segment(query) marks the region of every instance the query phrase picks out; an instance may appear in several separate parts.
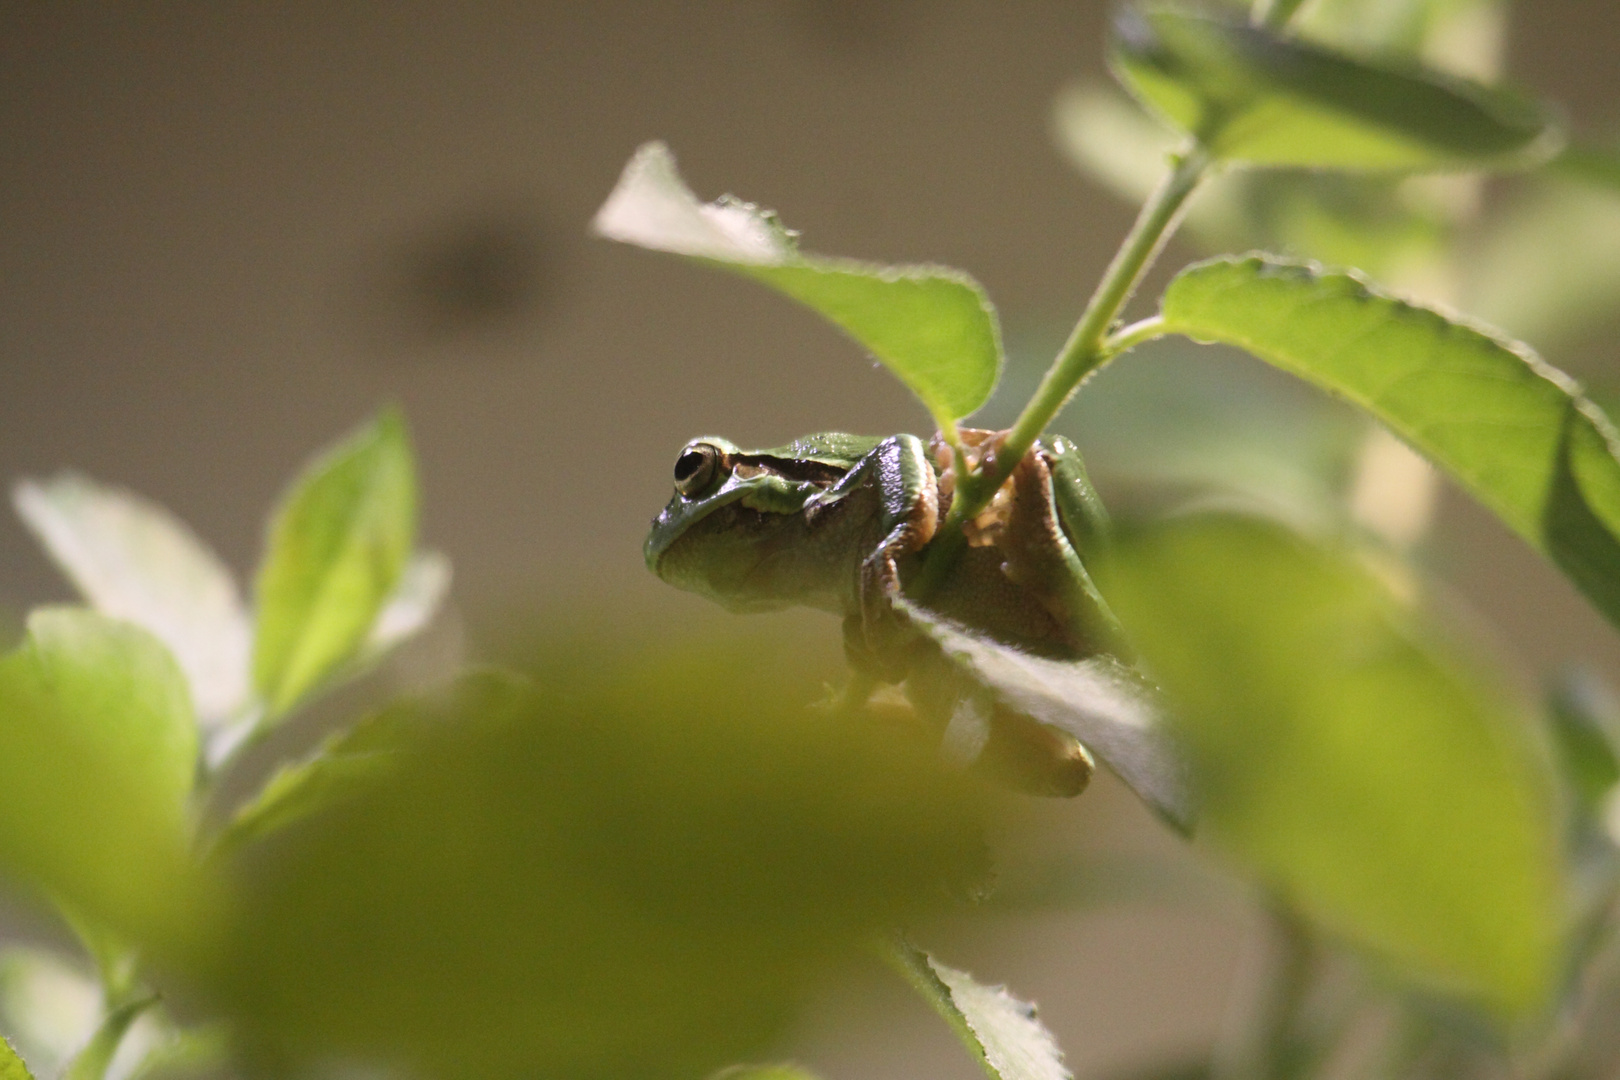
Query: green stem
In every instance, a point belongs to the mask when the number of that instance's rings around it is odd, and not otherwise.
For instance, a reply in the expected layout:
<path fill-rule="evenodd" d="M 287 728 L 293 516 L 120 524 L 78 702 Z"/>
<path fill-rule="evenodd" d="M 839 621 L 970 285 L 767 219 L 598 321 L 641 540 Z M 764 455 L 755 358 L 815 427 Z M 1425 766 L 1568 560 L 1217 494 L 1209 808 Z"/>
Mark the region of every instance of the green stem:
<path fill-rule="evenodd" d="M 1313 950 L 1308 931 L 1298 919 L 1278 906 L 1273 909 L 1270 955 L 1263 981 L 1254 999 L 1245 1006 L 1246 1014 L 1240 1033 L 1215 1066 L 1216 1080 L 1285 1080 L 1301 1074 L 1304 1060 L 1299 1014 L 1312 972 Z"/>
<path fill-rule="evenodd" d="M 1100 346 L 1100 351 L 1105 361 L 1148 341 L 1162 337 L 1171 332 L 1169 325 L 1162 315 L 1155 315 L 1124 327 L 1108 336 Z"/>
<path fill-rule="evenodd" d="M 879 939 L 879 955 L 893 969 L 941 1016 L 991 1080 L 1004 1080 L 986 1056 L 982 1045 L 953 999 L 950 989 L 940 979 L 931 966 L 926 954 L 897 934 Z"/>
<path fill-rule="evenodd" d="M 909 590 L 923 597 L 935 587 L 955 561 L 965 543 L 960 527 L 983 509 L 1087 375 L 1120 349 L 1108 349 L 1108 330 L 1172 234 L 1188 199 L 1211 168 L 1210 156 L 1197 142 L 1174 157 L 1173 168 L 1142 208 L 1132 228 L 1113 259 L 1070 336 L 1031 399 L 1012 426 L 1001 448 L 981 464 L 977 472 L 960 477 L 951 507 L 930 548 L 924 566 Z"/>
<path fill-rule="evenodd" d="M 61 1080 L 102 1080 L 127 1031 L 145 1010 L 157 1002 L 157 995 L 148 995 L 127 1002 L 109 1012 L 84 1048 L 73 1058 L 61 1075 Z"/>

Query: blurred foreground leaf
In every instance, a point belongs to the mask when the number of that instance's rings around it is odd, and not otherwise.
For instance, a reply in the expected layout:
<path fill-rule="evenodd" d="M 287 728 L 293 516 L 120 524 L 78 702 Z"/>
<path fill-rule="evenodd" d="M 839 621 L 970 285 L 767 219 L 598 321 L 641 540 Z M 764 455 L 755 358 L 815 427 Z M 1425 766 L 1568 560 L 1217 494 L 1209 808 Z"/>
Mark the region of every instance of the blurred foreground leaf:
<path fill-rule="evenodd" d="M 409 733 L 391 767 L 357 779 L 339 802 L 242 849 L 234 865 L 241 905 L 211 984 L 264 1060 L 370 1060 L 433 1076 L 550 1077 L 697 1076 L 766 1048 L 817 974 L 878 931 L 940 907 L 983 872 L 978 809 L 965 780 L 938 767 L 932 750 L 887 732 L 796 707 L 819 694 L 801 675 L 770 664 L 755 651 L 726 655 L 704 650 L 633 662 L 599 654 L 555 688 L 492 673 L 465 679 L 448 697 L 391 710 L 393 724 Z"/>
<path fill-rule="evenodd" d="M 1399 68 L 1363 62 L 1249 25 L 1166 10 L 1126 11 L 1116 21 L 1110 63 L 1117 77 L 1138 98 L 1180 129 L 1198 136 L 1217 158 L 1251 165 L 1364 170 L 1417 171 L 1524 166 L 1556 150 L 1561 135 L 1545 110 L 1522 97 L 1416 67 Z"/>
<path fill-rule="evenodd" d="M 991 304 L 977 283 L 959 271 L 937 266 L 886 266 L 798 253 L 796 237 L 769 212 L 730 198 L 706 205 L 700 203 L 677 173 L 669 148 L 656 142 L 643 145 L 627 165 L 618 184 L 596 215 L 593 228 L 606 238 L 687 257 L 751 277 L 795 299 L 832 321 L 881 361 L 923 402 L 943 429 L 978 409 L 990 397 L 1002 365 L 1000 330 Z"/>
<path fill-rule="evenodd" d="M 1620 625 L 1620 437 L 1602 411 L 1582 394 L 1576 382 L 1522 345 L 1386 294 L 1356 275 L 1259 256 L 1218 258 L 1187 268 L 1172 282 L 1162 302 L 1167 328 L 1200 341 L 1231 344 L 1357 404 L 1447 471 L 1514 530 L 1557 564 L 1610 620 Z"/>
<path fill-rule="evenodd" d="M 254 797 L 237 809 L 214 843 L 216 854 L 233 853 L 244 845 L 267 836 L 365 790 L 370 781 L 398 763 L 408 724 L 396 709 L 365 718 L 350 729 L 328 737 L 307 760 L 282 765 Z"/>
<path fill-rule="evenodd" d="M 285 712 L 359 651 L 405 570 L 415 533 L 417 495 L 414 464 L 403 421 L 397 411 L 389 410 L 309 466 L 293 485 L 272 520 L 267 550 L 257 579 L 257 621 L 253 663 L 254 682 L 272 717 Z"/>
<path fill-rule="evenodd" d="M 130 932 L 136 939 L 180 930 L 191 896 L 186 852 L 189 839 L 187 803 L 196 766 L 197 736 L 183 675 L 161 642 L 136 626 L 78 609 L 43 609 L 29 617 L 29 636 L 19 649 L 0 660 L 0 836 L 0 862 L 96 922 Z"/>
<path fill-rule="evenodd" d="M 153 502 L 68 472 L 44 482 L 22 481 L 12 492 L 18 514 L 89 603 L 104 614 L 135 623 L 155 635 L 169 648 L 187 676 L 197 714 L 206 723 L 221 721 L 242 705 L 248 694 L 249 624 L 234 577 L 216 555 L 181 522 Z"/>
<path fill-rule="evenodd" d="M 1363 947 L 1418 984 L 1464 995 L 1503 1019 L 1522 1017 L 1545 1004 L 1559 963 L 1566 891 L 1550 776 L 1510 692 L 1453 655 L 1364 568 L 1342 553 L 1314 547 L 1277 526 L 1255 518 L 1184 518 L 1127 542 L 1105 568 L 1104 589 L 1173 703 L 1172 716 L 1193 765 L 1203 827 L 1211 838 L 1314 924 Z"/>
<path fill-rule="evenodd" d="M 981 984 L 968 973 L 951 968 L 903 941 L 890 944 L 887 955 L 894 966 L 943 1017 L 978 1060 L 991 1080 L 1071 1080 L 1072 1074 L 1063 1064 L 1063 1055 L 1048 1029 L 1038 1020 L 1034 1006 L 1011 995 L 1004 987 Z"/>

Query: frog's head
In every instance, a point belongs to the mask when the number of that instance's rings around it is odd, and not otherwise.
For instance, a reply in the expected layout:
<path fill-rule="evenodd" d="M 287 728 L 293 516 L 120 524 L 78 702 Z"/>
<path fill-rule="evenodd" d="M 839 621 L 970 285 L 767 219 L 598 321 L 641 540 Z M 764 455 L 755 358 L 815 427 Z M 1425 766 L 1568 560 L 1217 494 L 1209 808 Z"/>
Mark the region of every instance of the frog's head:
<path fill-rule="evenodd" d="M 797 601 L 787 594 L 816 586 L 819 582 L 783 580 L 805 571 L 788 565 L 803 556 L 806 504 L 838 483 L 881 439 L 826 432 L 800 439 L 783 447 L 747 451 L 720 437 L 705 436 L 692 440 L 679 452 L 674 469 L 675 493 L 653 523 L 644 548 L 648 568 L 671 585 L 707 596 L 736 611 L 771 610 Z"/>

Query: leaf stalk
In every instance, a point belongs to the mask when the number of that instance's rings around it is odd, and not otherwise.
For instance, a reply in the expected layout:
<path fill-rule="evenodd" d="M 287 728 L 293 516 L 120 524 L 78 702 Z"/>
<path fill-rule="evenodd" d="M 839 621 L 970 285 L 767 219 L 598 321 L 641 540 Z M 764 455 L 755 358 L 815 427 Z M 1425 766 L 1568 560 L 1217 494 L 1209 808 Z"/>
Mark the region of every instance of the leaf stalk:
<path fill-rule="evenodd" d="M 977 471 L 962 475 L 950 509 L 928 551 L 926 561 L 909 591 L 924 597 L 948 571 L 964 544 L 960 526 L 981 512 L 1085 378 L 1116 353 L 1151 336 L 1140 322 L 1110 339 L 1109 330 L 1174 231 L 1189 199 L 1210 170 L 1213 159 L 1202 145 L 1195 142 L 1172 158 L 1173 166 L 1141 210 L 1062 349 L 998 450 L 985 456 Z"/>

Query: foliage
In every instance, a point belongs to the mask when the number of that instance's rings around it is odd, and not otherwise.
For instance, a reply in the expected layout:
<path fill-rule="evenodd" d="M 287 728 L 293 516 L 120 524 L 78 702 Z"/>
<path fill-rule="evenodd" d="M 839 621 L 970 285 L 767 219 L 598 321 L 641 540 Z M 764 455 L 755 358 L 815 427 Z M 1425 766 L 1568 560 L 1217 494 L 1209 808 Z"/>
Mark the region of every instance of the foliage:
<path fill-rule="evenodd" d="M 599 234 L 754 278 L 821 313 L 896 374 L 931 416 L 954 483 L 933 540 L 889 580 L 872 630 L 897 635 L 972 710 L 1023 716 L 1029 737 L 1075 739 L 1264 897 L 1281 930 L 1281 959 L 1252 1028 L 1195 1066 L 1277 1078 L 1320 1072 L 1367 1000 L 1399 1016 L 1384 1068 L 1419 1076 L 1430 1060 L 1534 1062 L 1539 1075 L 1604 1075 L 1620 891 L 1615 815 L 1620 716 L 1589 684 L 1565 686 L 1544 708 L 1522 698 L 1442 604 L 1414 550 L 1422 531 L 1356 507 L 1331 469 L 1265 503 L 1229 499 L 1220 513 L 1149 501 L 1112 535 L 1091 527 L 1072 559 L 1107 619 L 1110 649 L 1077 659 L 1034 655 L 934 603 L 1016 488 L 1015 472 L 1079 392 L 1078 411 L 1108 392 L 1096 371 L 1160 337 L 1233 346 L 1344 401 L 1380 433 L 1362 443 L 1362 472 L 1405 445 L 1448 474 L 1620 622 L 1620 445 L 1610 421 L 1576 383 L 1521 342 L 1454 309 L 1569 334 L 1611 296 L 1617 263 L 1596 244 L 1568 248 L 1586 284 L 1500 299 L 1538 239 L 1580 236 L 1609 215 L 1620 166 L 1596 149 L 1568 148 L 1554 110 L 1499 85 L 1456 18 L 1498 18 L 1495 0 L 1259 2 L 1247 17 L 1152 6 L 1122 12 L 1107 55 L 1126 93 L 1078 88 L 1059 97 L 1060 138 L 1071 157 L 1144 207 L 1047 374 L 991 438 L 958 424 L 988 404 L 1005 365 L 998 321 L 982 289 L 960 271 L 808 256 L 774 215 L 740 201 L 698 202 L 661 143 L 643 146 L 594 220 Z M 864 671 L 831 700 L 789 648 L 707 641 L 641 649 L 550 632 L 522 670 L 474 669 L 438 692 L 386 706 L 341 728 L 233 807 L 219 793 L 246 750 L 330 688 L 360 676 L 430 620 L 450 580 L 445 557 L 417 550 L 415 465 L 403 419 L 391 408 L 305 467 L 273 513 L 249 608 L 225 564 L 160 506 L 72 474 L 16 485 L 15 506 L 88 605 L 35 611 L 24 643 L 0 661 L 0 862 L 10 883 L 59 912 L 96 975 L 18 952 L 0 960 L 0 1011 L 39 1074 L 89 1080 L 240 1068 L 253 1075 L 697 1076 L 772 1051 L 812 986 L 873 947 L 935 1008 L 992 1080 L 1058 1080 L 1070 1074 L 1031 1005 L 934 959 L 898 933 L 983 894 L 997 801 L 943 755 L 916 707 L 888 708 Z M 1174 276 L 1153 316 L 1122 324 L 1130 298 L 1184 216 L 1196 243 L 1282 250 L 1205 259 Z M 1359 959 L 1358 990 L 1331 1023 L 1307 1022 L 1302 1006 L 1325 953 Z M 49 980 L 82 990 L 71 1053 L 46 1033 Z M 1489 172 L 1531 193 L 1491 221 L 1468 195 Z M 809 1080 L 798 1065 L 727 1067 L 720 1077 Z M 0 1047 L 0 1079 L 32 1075 L 10 1041 Z M 1223 474 L 1199 481 L 1198 496 L 1244 488 Z M 1571 180 L 1597 186 L 1578 201 L 1548 195 Z M 1335 469 L 1351 471 L 1356 440 L 1339 437 Z"/>

